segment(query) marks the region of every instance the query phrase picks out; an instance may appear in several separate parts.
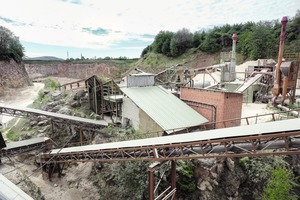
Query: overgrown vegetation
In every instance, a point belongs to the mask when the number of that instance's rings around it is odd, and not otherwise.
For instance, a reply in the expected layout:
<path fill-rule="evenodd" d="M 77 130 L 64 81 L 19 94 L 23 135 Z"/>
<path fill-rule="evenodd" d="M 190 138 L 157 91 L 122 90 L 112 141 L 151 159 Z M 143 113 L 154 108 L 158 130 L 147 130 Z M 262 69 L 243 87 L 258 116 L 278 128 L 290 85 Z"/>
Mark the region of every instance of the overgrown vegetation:
<path fill-rule="evenodd" d="M 38 93 L 38 97 L 34 100 L 33 105 L 34 108 L 41 109 L 43 105 L 44 105 L 51 100 L 51 96 L 49 95 L 45 95 L 49 93 L 49 91 L 55 91 L 59 86 L 60 88 L 60 83 L 56 82 L 52 79 L 51 78 L 47 78 L 44 82 L 45 85 L 43 90 L 40 90 Z"/>
<path fill-rule="evenodd" d="M 22 119 L 16 118 L 12 120 L 6 126 L 9 127 L 2 132 L 6 132 L 6 138 L 10 141 L 18 141 L 24 139 L 29 139 L 29 132 L 32 131 L 28 128 L 28 120 L 26 119 Z"/>
<path fill-rule="evenodd" d="M 60 87 L 60 83 L 56 82 L 52 79 L 51 78 L 47 78 L 44 82 L 45 86 L 46 89 L 52 91 L 53 91 L 59 87 Z"/>
<path fill-rule="evenodd" d="M 177 182 L 176 180 L 177 186 L 176 184 L 178 192 L 177 196 L 180 196 L 186 198 L 191 199 L 193 195 L 197 189 L 197 184 L 196 180 L 194 176 L 194 172 L 195 166 L 191 161 L 177 161 L 176 174 L 177 172 Z"/>
<path fill-rule="evenodd" d="M 293 189 L 299 186 L 296 181 L 297 181 L 295 177 L 293 177 L 293 175 L 291 171 L 287 169 L 284 165 L 279 165 L 274 169 L 272 171 L 272 175 L 267 184 L 264 188 L 263 197 L 262 195 L 262 200 L 280 200 L 284 199 L 287 200 L 296 200 L 297 196 L 291 192 Z"/>
<path fill-rule="evenodd" d="M 15 34 L 8 29 L 2 26 L 0 26 L 0 60 L 6 60 L 13 59 L 18 63 L 22 61 L 22 57 L 24 56 L 24 48 L 21 44 L 18 37 L 14 35 Z"/>
<path fill-rule="evenodd" d="M 240 159 L 240 164 L 244 169 L 248 177 L 248 181 L 242 186 L 242 191 L 241 191 L 243 198 L 251 200 L 252 199 L 272 200 L 291 199 L 289 200 L 296 199 L 296 195 L 293 195 L 293 190 L 300 186 L 296 182 L 296 180 L 292 172 L 289 168 L 289 164 L 285 161 L 283 157 L 277 156 L 269 156 L 267 157 L 252 157 L 254 158 L 245 157 Z"/>
<path fill-rule="evenodd" d="M 130 199 L 135 200 L 148 199 L 148 193 L 147 189 L 148 185 L 147 180 L 148 180 L 147 175 L 148 177 L 147 169 L 150 164 L 149 162 L 129 162 L 122 162 L 106 164 L 98 164 L 98 169 L 97 167 L 93 168 L 90 178 L 95 186 L 99 189 L 99 193 L 102 199 L 109 199 L 113 200 L 124 199 Z"/>
<path fill-rule="evenodd" d="M 232 34 L 235 33 L 238 35 L 237 46 L 237 51 L 240 52 L 244 59 L 251 59 L 255 60 L 261 58 L 275 58 L 278 52 L 281 27 L 281 22 L 278 20 L 274 20 L 270 21 L 261 21 L 257 23 L 251 22 L 231 25 L 227 24 L 219 27 L 215 26 L 212 30 L 206 31 L 197 31 L 193 33 L 189 32 L 189 30 L 184 28 L 175 33 L 168 31 L 160 31 L 156 36 L 153 43 L 145 48 L 141 53 L 141 57 L 145 57 L 149 56 L 151 52 L 162 54 L 169 57 L 178 57 L 190 49 L 195 48 L 207 53 L 214 53 L 230 49 L 232 45 Z M 290 18 L 286 28 L 285 52 L 300 52 L 300 28 L 299 30 L 300 22 L 300 10 L 298 10 L 295 16 Z"/>

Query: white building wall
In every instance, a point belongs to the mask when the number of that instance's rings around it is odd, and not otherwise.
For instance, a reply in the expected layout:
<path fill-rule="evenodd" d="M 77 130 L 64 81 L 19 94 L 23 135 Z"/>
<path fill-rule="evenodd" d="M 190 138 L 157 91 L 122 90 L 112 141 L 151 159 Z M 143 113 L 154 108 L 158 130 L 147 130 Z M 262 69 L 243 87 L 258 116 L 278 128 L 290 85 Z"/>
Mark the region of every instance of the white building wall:
<path fill-rule="evenodd" d="M 140 110 L 137 106 L 132 100 L 125 96 L 123 99 L 122 108 L 122 125 L 125 126 L 126 126 L 128 122 L 132 125 L 135 130 L 138 130 L 139 128 L 139 110 Z"/>

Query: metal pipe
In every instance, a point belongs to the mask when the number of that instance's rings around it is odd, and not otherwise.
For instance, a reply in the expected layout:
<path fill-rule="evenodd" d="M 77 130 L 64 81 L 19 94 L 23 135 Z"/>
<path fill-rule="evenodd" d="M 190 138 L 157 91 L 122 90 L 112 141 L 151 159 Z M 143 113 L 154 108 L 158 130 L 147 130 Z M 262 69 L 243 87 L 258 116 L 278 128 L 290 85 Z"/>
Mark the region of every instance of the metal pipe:
<path fill-rule="evenodd" d="M 282 62 L 284 46 L 285 35 L 286 31 L 286 25 L 288 21 L 287 17 L 285 16 L 284 16 L 281 21 L 282 26 L 281 28 L 280 43 L 279 48 L 278 59 L 276 69 L 276 76 L 274 86 L 272 90 L 272 92 L 274 96 L 278 96 L 280 93 L 281 75 L 280 67 Z"/>
<path fill-rule="evenodd" d="M 236 77 L 235 71 L 236 63 L 236 48 L 237 34 L 234 33 L 232 36 L 232 43 L 233 41 L 232 50 L 231 62 L 230 67 L 230 73 L 229 71 L 230 75 L 229 80 L 232 81 L 234 81 Z"/>
<path fill-rule="evenodd" d="M 287 112 L 291 114 L 295 117 L 299 117 L 299 112 L 298 111 L 294 111 L 282 105 L 277 105 L 277 107 L 285 111 L 289 111 Z"/>

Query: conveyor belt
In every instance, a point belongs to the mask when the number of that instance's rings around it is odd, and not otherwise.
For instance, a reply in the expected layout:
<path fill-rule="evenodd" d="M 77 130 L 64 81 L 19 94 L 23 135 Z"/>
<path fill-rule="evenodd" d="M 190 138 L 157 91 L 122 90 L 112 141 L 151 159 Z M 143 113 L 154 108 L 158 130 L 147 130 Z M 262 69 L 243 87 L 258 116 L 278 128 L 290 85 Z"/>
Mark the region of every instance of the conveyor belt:
<path fill-rule="evenodd" d="M 299 153 L 300 143 L 300 120 L 300 118 L 252 125 L 220 129 L 176 135 L 153 138 L 126 141 L 111 143 L 72 147 L 52 150 L 49 154 L 43 154 L 42 158 L 48 159 L 51 158 L 52 162 L 61 162 L 100 161 L 104 162 L 132 160 L 160 160 L 183 159 L 189 157 L 196 158 L 219 157 L 211 153 L 218 153 L 225 157 L 231 157 L 232 153 L 250 156 L 255 153 L 269 149 L 273 149 L 284 148 L 283 154 L 294 154 Z"/>
<path fill-rule="evenodd" d="M 30 196 L 23 191 L 14 184 L 1 174 L 0 175 L 0 199 L 3 200 L 34 200 Z"/>
<path fill-rule="evenodd" d="M 82 127 L 98 128 L 102 128 L 107 126 L 108 124 L 106 121 L 102 120 L 93 120 L 74 116 L 57 113 L 50 112 L 36 109 L 28 108 L 22 108 L 0 104 L 0 114 L 8 115 L 18 117 L 23 117 L 28 118 L 32 117 L 45 116 L 53 121 L 61 123 L 71 124 L 78 125 Z"/>
<path fill-rule="evenodd" d="M 15 155 L 34 150 L 38 150 L 39 149 L 43 150 L 47 150 L 51 149 L 51 144 L 52 146 L 51 140 L 47 137 L 38 137 L 40 138 L 36 138 L 14 142 L 6 143 L 7 147 L 4 148 L 0 150 L 0 158 L 2 157 Z"/>
<path fill-rule="evenodd" d="M 258 74 L 256 75 L 248 80 L 248 81 L 244 83 L 241 87 L 237 88 L 236 92 L 242 93 L 243 92 L 247 89 L 262 77 L 264 74 Z"/>

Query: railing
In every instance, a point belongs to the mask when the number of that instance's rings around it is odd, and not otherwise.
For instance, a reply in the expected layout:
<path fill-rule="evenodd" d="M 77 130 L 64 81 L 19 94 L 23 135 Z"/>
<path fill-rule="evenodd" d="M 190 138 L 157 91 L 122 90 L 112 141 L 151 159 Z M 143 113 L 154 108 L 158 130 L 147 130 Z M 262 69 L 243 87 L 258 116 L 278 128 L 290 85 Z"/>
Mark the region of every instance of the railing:
<path fill-rule="evenodd" d="M 67 90 L 69 86 L 70 90 L 79 88 L 82 86 L 80 85 L 85 85 L 81 87 L 85 87 L 84 88 L 86 87 L 85 80 L 86 79 L 82 79 L 80 80 L 64 84 L 58 87 L 59 90 L 63 90 L 61 89 Z"/>
<path fill-rule="evenodd" d="M 266 120 L 260 120 L 261 118 L 265 118 L 269 116 L 269 118 L 267 121 L 276 121 L 285 119 L 290 117 L 293 118 L 292 114 L 290 113 L 297 112 L 299 116 L 293 116 L 295 117 L 299 117 L 300 113 L 300 108 L 295 109 L 286 111 L 282 111 L 273 113 L 262 114 L 253 116 L 238 118 L 231 119 L 222 121 L 212 122 L 207 123 L 203 124 L 196 128 L 199 130 L 207 130 L 214 129 L 214 126 L 215 128 L 217 124 L 222 124 L 225 128 L 228 127 L 233 127 L 229 125 L 233 123 L 234 123 L 235 125 L 237 121 L 240 121 L 242 126 L 243 125 L 257 124 L 261 121 L 265 121 Z M 160 136 L 164 133 L 160 131 L 153 131 L 151 132 L 129 135 L 110 137 L 112 138 L 107 138 L 102 140 L 101 143 L 106 143 L 113 142 L 130 140 L 146 138 L 153 137 L 158 137 Z M 186 133 L 191 132 L 189 127 L 182 127 L 184 128 L 165 130 L 167 131 L 174 132 L 174 134 L 180 130 L 181 130 L 180 133 Z"/>

